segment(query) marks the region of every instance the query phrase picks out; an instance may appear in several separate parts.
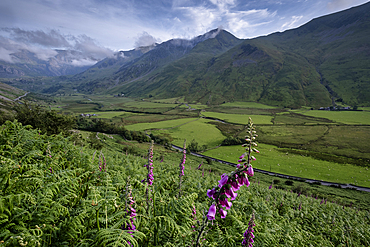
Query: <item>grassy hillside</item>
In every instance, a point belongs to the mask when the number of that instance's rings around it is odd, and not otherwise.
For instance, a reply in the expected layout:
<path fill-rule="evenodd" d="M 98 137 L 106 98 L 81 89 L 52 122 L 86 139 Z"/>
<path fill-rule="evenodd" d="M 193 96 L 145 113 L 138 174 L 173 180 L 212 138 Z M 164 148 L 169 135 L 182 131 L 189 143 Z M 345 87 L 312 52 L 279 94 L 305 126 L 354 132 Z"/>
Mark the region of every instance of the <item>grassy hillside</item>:
<path fill-rule="evenodd" d="M 7 84 L 3 83 L 0 82 L 0 109 L 2 113 L 5 111 L 9 111 L 14 105 L 14 100 L 21 96 L 25 94 L 26 92 L 22 90 L 11 86 Z"/>
<path fill-rule="evenodd" d="M 178 164 L 183 154 L 178 154 L 178 160 L 160 156 L 159 148 L 154 147 L 153 168 L 154 178 L 153 185 L 146 185 L 148 157 L 134 156 L 108 150 L 96 151 L 74 145 L 60 136 L 51 137 L 39 134 L 37 130 L 28 130 L 18 124 L 9 122 L 1 128 L 0 171 L 2 175 L 0 181 L 0 231 L 1 243 L 5 246 L 42 246 L 57 245 L 80 246 L 100 246 L 104 245 L 121 246 L 193 246 L 200 231 L 204 227 L 201 243 L 204 246 L 240 246 L 250 218 L 254 213 L 254 245 L 282 246 L 324 246 L 341 245 L 368 246 L 370 242 L 368 212 L 350 206 L 343 206 L 316 196 L 304 196 L 300 193 L 279 190 L 259 183 L 253 177 L 249 177 L 251 182 L 249 186 L 242 186 L 237 192 L 237 196 L 224 220 L 217 214 L 212 224 L 202 223 L 212 201 L 207 197 L 207 190 L 217 186 L 220 175 L 208 172 L 209 165 L 206 170 L 196 170 L 197 165 L 187 159 L 181 189 L 182 195 L 178 197 Z"/>

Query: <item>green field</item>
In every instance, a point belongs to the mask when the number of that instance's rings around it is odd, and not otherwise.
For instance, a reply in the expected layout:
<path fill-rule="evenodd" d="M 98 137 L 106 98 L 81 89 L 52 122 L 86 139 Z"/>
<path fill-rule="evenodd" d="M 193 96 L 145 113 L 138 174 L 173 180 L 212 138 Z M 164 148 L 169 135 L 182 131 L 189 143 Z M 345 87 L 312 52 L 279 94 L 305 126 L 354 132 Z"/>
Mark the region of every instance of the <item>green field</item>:
<path fill-rule="evenodd" d="M 327 111 L 311 110 L 307 107 L 289 111 L 252 102 L 239 102 L 227 103 L 217 106 L 210 106 L 198 104 L 186 103 L 195 110 L 188 110 L 188 105 L 177 103 L 184 98 L 177 98 L 155 101 L 131 99 L 132 98 L 95 95 L 88 96 L 77 94 L 69 96 L 61 96 L 55 97 L 56 103 L 53 107 L 60 107 L 54 109 L 76 113 L 84 113 L 97 114 L 94 118 L 101 118 L 125 126 L 128 130 L 143 131 L 165 137 L 174 144 L 181 147 L 185 138 L 188 144 L 194 139 L 200 146 L 206 145 L 208 149 L 216 147 L 227 137 L 236 137 L 243 138 L 246 134 L 242 126 L 247 124 L 249 117 L 253 118 L 262 148 L 266 145 L 277 148 L 284 148 L 289 152 L 290 148 L 296 153 L 285 156 L 273 149 L 267 153 L 276 152 L 263 161 L 261 169 L 268 167 L 271 163 L 273 171 L 299 176 L 308 177 L 300 173 L 306 173 L 309 178 L 345 183 L 353 183 L 366 186 L 366 178 L 352 174 L 359 169 L 364 175 L 367 170 L 362 170 L 370 167 L 370 125 L 370 111 Z M 323 169 L 316 173 L 302 170 L 298 166 L 290 164 L 292 170 L 285 170 L 281 167 L 273 168 L 276 159 L 280 165 L 286 163 L 283 159 L 289 157 L 296 164 L 306 164 L 311 163 Z M 229 124 L 203 119 L 198 119 L 199 113 L 203 116 L 223 120 Z M 329 173 L 324 168 L 332 165 L 340 168 L 333 168 L 335 172 Z M 352 172 L 343 171 L 347 165 Z M 336 173 L 337 171 L 345 173 L 343 177 Z M 123 108 L 136 113 L 122 111 Z M 228 161 L 228 155 L 221 156 Z M 229 147 L 221 147 L 216 150 L 226 149 Z M 117 111 L 104 111 L 105 109 L 115 110 Z M 149 114 L 153 111 L 157 114 Z"/>
<path fill-rule="evenodd" d="M 185 103 L 184 98 L 186 97 L 174 97 L 176 98 L 160 99 L 155 100 L 155 102 L 164 103 L 170 103 L 174 104 L 179 103 Z"/>
<path fill-rule="evenodd" d="M 316 110 L 312 110 L 304 113 L 305 115 L 314 117 L 325 118 L 340 123 L 346 124 L 350 124 L 359 125 L 357 124 L 366 125 L 370 125 L 370 112 L 364 111 L 332 111 Z"/>
<path fill-rule="evenodd" d="M 253 102 L 229 102 L 219 105 L 222 107 L 232 107 L 249 108 L 266 109 L 275 109 L 279 107 L 270 106 L 259 103 Z"/>
<path fill-rule="evenodd" d="M 130 113 L 123 111 L 110 111 L 104 112 L 104 111 L 102 112 L 89 112 L 86 114 L 95 114 L 95 116 L 91 116 L 91 118 L 98 118 L 111 119 L 119 116 L 121 117 L 125 116 L 129 116 L 133 114 L 134 113 Z"/>
<path fill-rule="evenodd" d="M 275 146 L 264 144 L 259 144 L 258 149 L 260 153 L 254 156 L 258 159 L 252 163 L 254 168 L 295 176 L 339 183 L 348 183 L 360 186 L 370 187 L 370 172 L 368 167 L 360 167 L 348 164 L 340 164 L 332 162 L 324 161 L 301 155 L 279 152 Z M 224 146 L 204 152 L 203 154 L 209 156 L 230 162 L 237 163 L 237 157 L 243 153 L 244 149 L 239 145 L 237 146 Z"/>
<path fill-rule="evenodd" d="M 173 108 L 177 106 L 179 105 L 177 104 L 172 104 L 166 103 L 168 104 L 161 103 L 157 103 L 145 101 L 133 101 L 129 102 L 120 104 L 120 106 L 132 108 Z"/>
<path fill-rule="evenodd" d="M 202 114 L 206 117 L 216 118 L 224 121 L 229 123 L 233 123 L 246 125 L 248 122 L 250 116 L 252 118 L 254 123 L 258 125 L 259 124 L 272 124 L 271 119 L 272 121 L 273 116 L 263 115 L 250 115 L 234 114 L 230 114 L 214 112 L 202 112 Z"/>
<path fill-rule="evenodd" d="M 185 138 L 189 144 L 194 138 L 198 143 L 200 145 L 207 145 L 208 148 L 214 147 L 221 144 L 225 137 L 221 132 L 215 125 L 208 124 L 209 120 L 203 119 L 198 119 L 198 120 L 190 122 L 186 124 L 174 128 L 162 130 L 152 131 L 154 135 L 155 134 L 165 134 L 170 135 L 173 139 L 172 143 L 179 146 L 182 146 Z"/>
<path fill-rule="evenodd" d="M 183 118 L 181 119 L 177 119 L 173 120 L 163 121 L 151 123 L 141 123 L 129 125 L 124 126 L 129 130 L 142 131 L 152 129 L 162 129 L 173 128 L 180 125 L 186 124 L 195 120 L 197 120 L 197 118 Z"/>

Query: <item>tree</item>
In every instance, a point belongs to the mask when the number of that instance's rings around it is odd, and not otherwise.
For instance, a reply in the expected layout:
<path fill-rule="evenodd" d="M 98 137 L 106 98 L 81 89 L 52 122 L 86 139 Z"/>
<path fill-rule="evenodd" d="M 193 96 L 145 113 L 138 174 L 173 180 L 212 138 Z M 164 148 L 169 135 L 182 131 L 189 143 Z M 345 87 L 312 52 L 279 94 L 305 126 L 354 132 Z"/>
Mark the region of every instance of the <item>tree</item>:
<path fill-rule="evenodd" d="M 49 135 L 62 133 L 65 135 L 70 135 L 69 131 L 75 127 L 75 118 L 70 116 L 66 116 L 58 113 L 54 110 L 46 110 L 43 106 L 29 103 L 30 102 L 25 102 L 24 104 L 18 105 L 14 108 L 16 112 L 15 118 L 24 125 L 31 125 L 33 128 L 40 129 L 42 133 L 46 133 Z"/>

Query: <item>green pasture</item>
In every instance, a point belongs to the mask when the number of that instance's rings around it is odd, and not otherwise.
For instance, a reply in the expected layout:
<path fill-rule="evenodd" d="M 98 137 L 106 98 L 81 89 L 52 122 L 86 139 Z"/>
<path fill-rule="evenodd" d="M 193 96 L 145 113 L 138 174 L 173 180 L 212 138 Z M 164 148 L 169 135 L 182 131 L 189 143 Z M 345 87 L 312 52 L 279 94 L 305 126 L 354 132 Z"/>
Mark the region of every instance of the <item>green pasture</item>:
<path fill-rule="evenodd" d="M 202 112 L 202 114 L 206 117 L 210 117 L 222 120 L 229 123 L 244 124 L 246 125 L 248 123 L 249 117 L 251 117 L 256 125 L 261 124 L 272 124 L 271 119 L 272 121 L 273 116 L 263 115 L 251 115 L 235 114 L 231 114 L 214 112 L 210 112 L 206 111 L 208 112 Z"/>
<path fill-rule="evenodd" d="M 173 108 L 177 106 L 179 105 L 177 104 L 172 104 L 166 103 L 168 104 L 162 103 L 157 103 L 146 101 L 133 101 L 121 104 L 120 105 L 120 106 L 134 108 Z"/>
<path fill-rule="evenodd" d="M 181 103 L 185 103 L 184 96 L 180 97 L 177 97 L 173 98 L 163 99 L 153 100 L 154 102 L 165 103 L 170 103 L 174 104 Z"/>
<path fill-rule="evenodd" d="M 324 135 L 328 131 L 328 127 L 324 125 L 310 126 L 300 126 L 282 125 L 264 126 L 260 126 L 256 125 L 259 136 L 259 140 L 262 142 L 268 142 L 298 144 L 306 144 L 314 141 L 318 139 Z M 239 135 L 244 136 L 247 134 L 244 132 Z"/>
<path fill-rule="evenodd" d="M 266 105 L 261 103 L 251 102 L 229 102 L 219 105 L 222 107 L 232 107 L 249 108 L 267 109 L 277 109 L 278 107 Z"/>
<path fill-rule="evenodd" d="M 105 111 L 100 112 L 90 112 L 87 114 L 95 114 L 95 116 L 91 116 L 91 118 L 98 118 L 111 119 L 117 117 L 131 116 L 131 115 L 135 113 L 131 113 L 123 111 Z"/>
<path fill-rule="evenodd" d="M 368 111 L 370 111 L 370 107 L 358 107 L 359 110 Z"/>
<path fill-rule="evenodd" d="M 131 113 L 131 115 L 126 114 L 122 116 L 120 116 L 121 118 L 122 123 L 125 125 L 140 123 L 151 123 L 176 119 L 180 119 L 186 117 L 186 116 L 175 115 L 171 115 L 153 114 L 133 113 Z"/>
<path fill-rule="evenodd" d="M 199 104 L 189 104 L 188 105 L 192 107 L 190 108 L 199 109 L 205 109 L 209 107 L 207 105 Z"/>
<path fill-rule="evenodd" d="M 294 154 L 287 152 L 279 152 L 275 145 L 259 144 L 258 146 L 259 154 L 254 154 L 257 160 L 252 163 L 253 167 L 264 170 L 300 177 L 332 182 L 353 184 L 360 186 L 370 187 L 370 175 L 369 168 L 356 166 L 349 164 L 341 164 L 325 161 L 315 159 L 311 157 Z M 238 157 L 244 152 L 244 148 L 240 145 L 236 146 L 222 146 L 218 148 L 204 152 L 204 155 L 231 162 L 237 163 Z"/>
<path fill-rule="evenodd" d="M 366 125 L 370 125 L 370 112 L 364 111 L 332 111 L 316 110 L 313 110 L 303 113 L 308 116 L 316 117 L 321 118 L 326 118 L 333 121 L 340 123 L 347 124 L 353 124 L 357 125 L 359 124 Z"/>
<path fill-rule="evenodd" d="M 156 122 L 152 122 L 140 123 L 129 125 L 125 125 L 126 129 L 134 131 L 142 131 L 152 129 L 161 129 L 174 128 L 180 125 L 186 124 L 193 121 L 197 120 L 197 118 L 183 118 L 181 119 L 177 119 L 165 121 Z"/>
<path fill-rule="evenodd" d="M 300 125 L 305 125 L 324 124 L 332 124 L 333 122 L 329 119 L 313 117 L 295 113 L 291 112 L 283 112 L 275 115 L 273 119 L 273 123 L 275 124 L 279 124 Z"/>
<path fill-rule="evenodd" d="M 161 130 L 152 131 L 153 134 L 163 134 L 170 135 L 173 139 L 172 143 L 175 145 L 182 146 L 185 138 L 189 144 L 193 139 L 197 141 L 200 146 L 205 145 L 209 148 L 214 147 L 220 145 L 225 138 L 222 134 L 220 130 L 216 128 L 216 125 L 208 124 L 209 120 L 203 119 L 197 119 L 199 120 L 189 122 L 174 128 Z"/>
<path fill-rule="evenodd" d="M 347 162 L 370 166 L 370 141 L 370 126 L 337 125 L 314 125 L 310 126 L 306 125 L 283 125 L 261 126 L 256 125 L 256 129 L 259 134 L 259 141 L 263 143 L 270 144 L 280 147 L 293 148 L 309 151 L 316 152 L 315 155 L 322 154 L 330 155 L 325 157 L 320 155 L 322 159 L 326 159 L 331 160 L 330 154 L 342 157 L 340 162 Z M 244 137 L 247 133 L 241 132 L 238 136 Z M 348 158 L 355 160 L 348 161 Z M 338 160 L 338 158 L 333 159 Z"/>
<path fill-rule="evenodd" d="M 96 111 L 97 104 L 84 104 L 76 103 L 72 103 L 68 104 L 65 104 L 67 105 L 63 107 L 64 112 L 65 111 L 70 111 L 76 113 L 86 113 Z"/>

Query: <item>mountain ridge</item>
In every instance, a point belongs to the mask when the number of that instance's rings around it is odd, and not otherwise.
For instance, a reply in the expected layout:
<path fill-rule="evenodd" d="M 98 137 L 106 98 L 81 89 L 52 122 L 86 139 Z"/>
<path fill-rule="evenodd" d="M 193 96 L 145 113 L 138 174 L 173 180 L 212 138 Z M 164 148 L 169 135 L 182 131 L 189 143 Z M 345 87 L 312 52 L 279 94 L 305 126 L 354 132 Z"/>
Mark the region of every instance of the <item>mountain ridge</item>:
<path fill-rule="evenodd" d="M 314 19 L 298 28 L 251 39 L 241 40 L 224 30 L 216 29 L 190 40 L 170 40 L 163 43 L 126 52 L 122 51 L 123 57 L 107 58 L 99 62 L 87 70 L 76 75 L 44 80 L 45 86 L 32 85 L 43 93 L 57 93 L 74 90 L 85 93 L 123 93 L 128 96 L 145 98 L 150 96 L 156 99 L 184 96 L 190 102 L 217 104 L 229 101 L 252 101 L 286 107 L 312 106 L 313 107 L 328 106 L 336 101 L 353 105 L 359 104 L 370 105 L 370 70 L 368 66 L 370 62 L 370 48 L 367 40 L 370 40 L 370 2 L 360 6 Z"/>

